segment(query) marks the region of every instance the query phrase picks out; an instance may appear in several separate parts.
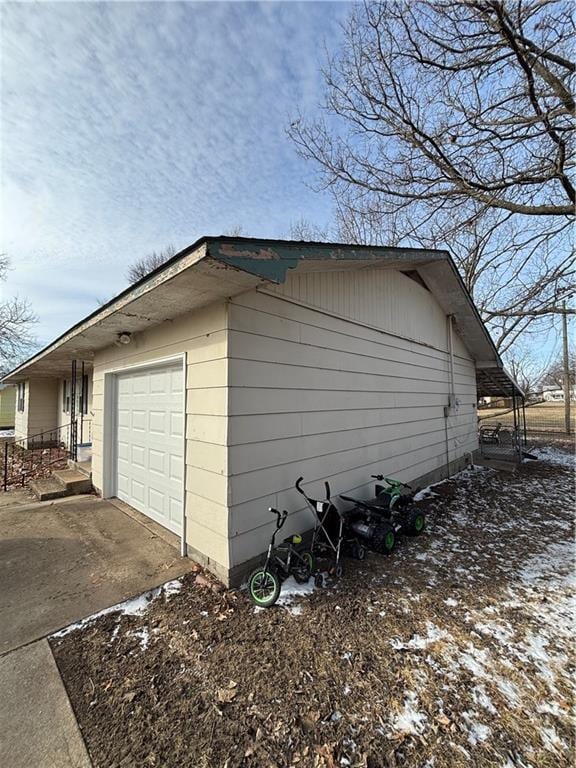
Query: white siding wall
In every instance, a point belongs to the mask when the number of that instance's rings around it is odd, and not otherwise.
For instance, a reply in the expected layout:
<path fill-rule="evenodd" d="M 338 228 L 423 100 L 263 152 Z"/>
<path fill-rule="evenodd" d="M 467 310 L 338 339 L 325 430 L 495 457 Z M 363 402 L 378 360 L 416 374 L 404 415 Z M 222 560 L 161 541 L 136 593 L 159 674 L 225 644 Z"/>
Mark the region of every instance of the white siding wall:
<path fill-rule="evenodd" d="M 16 411 L 15 435 L 17 439 L 34 436 L 54 428 L 57 423 L 57 407 L 58 381 L 54 379 L 39 379 L 30 379 L 26 381 L 25 399 L 23 412 Z"/>
<path fill-rule="evenodd" d="M 229 482 L 231 566 L 237 565 L 264 550 L 271 531 L 267 507 L 274 506 L 294 512 L 286 526 L 286 534 L 311 527 L 312 519 L 293 487 L 297 477 L 303 474 L 311 494 L 323 494 L 322 480 L 330 480 L 334 494 L 353 491 L 366 497 L 371 493 L 370 473 L 382 472 L 409 481 L 442 467 L 446 461 L 444 406 L 448 404 L 449 374 L 446 319 L 439 305 L 425 289 L 400 273 L 372 270 L 292 276 L 274 291 L 280 296 L 254 291 L 234 299 L 229 306 Z M 474 365 L 460 340 L 456 338 L 455 376 L 458 413 L 448 419 L 451 462 L 476 447 L 475 378 Z M 281 295 L 310 306 L 283 300 Z"/>
<path fill-rule="evenodd" d="M 172 356 L 186 351 L 188 364 L 186 377 L 187 399 L 186 508 L 187 512 L 187 542 L 193 549 L 210 559 L 208 564 L 220 575 L 226 576 L 229 563 L 227 487 L 227 380 L 226 305 L 222 302 L 166 322 L 145 332 L 135 334 L 129 346 L 111 346 L 97 353 L 94 364 L 92 409 L 94 413 L 93 428 L 93 482 L 96 488 L 102 489 L 103 461 L 103 423 L 104 381 L 106 373 Z"/>

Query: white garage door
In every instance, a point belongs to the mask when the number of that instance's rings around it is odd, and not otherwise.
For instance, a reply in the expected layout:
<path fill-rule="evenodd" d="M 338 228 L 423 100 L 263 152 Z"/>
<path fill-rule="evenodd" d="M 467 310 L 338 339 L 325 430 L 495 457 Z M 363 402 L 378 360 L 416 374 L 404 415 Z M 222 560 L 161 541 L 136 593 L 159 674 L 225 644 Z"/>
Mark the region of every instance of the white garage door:
<path fill-rule="evenodd" d="M 183 498 L 184 457 L 183 374 L 181 365 L 173 365 L 117 375 L 116 451 L 117 463 L 116 496 L 174 532 L 180 532 Z"/>

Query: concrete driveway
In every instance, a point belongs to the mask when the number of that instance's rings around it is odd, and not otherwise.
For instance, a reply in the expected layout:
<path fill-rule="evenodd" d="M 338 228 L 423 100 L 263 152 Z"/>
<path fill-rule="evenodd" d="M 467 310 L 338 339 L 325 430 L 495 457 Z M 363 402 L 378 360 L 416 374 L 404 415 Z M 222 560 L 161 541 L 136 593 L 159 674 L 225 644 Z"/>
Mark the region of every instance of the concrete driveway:
<path fill-rule="evenodd" d="M 25 491 L 2 495 L 0 502 L 0 692 L 0 765 L 16 768 L 91 768 L 92 764 L 46 637 L 60 628 L 184 574 L 192 567 L 192 562 L 179 556 L 178 538 L 130 508 L 91 497 L 78 497 L 57 502 L 31 503 Z"/>
<path fill-rule="evenodd" d="M 111 503 L 92 497 L 78 497 L 63 503 L 20 504 L 0 507 L 0 655 L 43 637 L 71 623 L 183 574 L 192 566 L 191 561 L 180 557 L 175 536 L 133 510 L 127 514 Z"/>

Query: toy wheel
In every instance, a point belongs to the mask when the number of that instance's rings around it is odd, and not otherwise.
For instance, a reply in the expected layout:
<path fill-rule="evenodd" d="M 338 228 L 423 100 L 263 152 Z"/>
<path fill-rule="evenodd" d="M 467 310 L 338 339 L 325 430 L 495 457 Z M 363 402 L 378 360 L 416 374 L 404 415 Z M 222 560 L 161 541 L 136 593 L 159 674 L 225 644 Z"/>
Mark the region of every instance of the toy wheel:
<path fill-rule="evenodd" d="M 386 554 L 390 554 L 394 550 L 396 543 L 396 538 L 393 530 L 389 530 L 384 537 L 383 544 L 384 550 Z"/>
<path fill-rule="evenodd" d="M 317 573 L 315 576 L 315 587 L 319 588 L 323 588 L 324 586 L 324 577 L 322 573 Z"/>
<path fill-rule="evenodd" d="M 366 548 L 361 544 L 357 544 L 356 547 L 355 556 L 359 561 L 363 561 L 366 557 Z"/>
<path fill-rule="evenodd" d="M 335 568 L 334 572 L 335 576 L 339 579 L 343 576 L 343 566 L 339 563 Z"/>
<path fill-rule="evenodd" d="M 259 607 L 270 607 L 276 602 L 279 596 L 281 587 L 281 582 L 278 576 L 274 571 L 266 570 L 261 566 L 251 574 L 248 583 L 248 587 L 251 600 Z"/>
<path fill-rule="evenodd" d="M 300 557 L 303 558 L 304 562 L 298 562 L 298 566 L 294 569 L 293 573 L 295 581 L 301 584 L 309 582 L 310 576 L 316 571 L 316 566 L 315 559 L 310 551 L 305 551 L 303 552 L 299 552 Z"/>
<path fill-rule="evenodd" d="M 396 537 L 392 526 L 386 524 L 381 526 L 377 536 L 374 539 L 374 549 L 379 552 L 385 554 L 389 554 L 394 550 L 396 543 Z"/>
<path fill-rule="evenodd" d="M 406 523 L 406 529 L 408 534 L 414 536 L 420 535 L 425 530 L 425 517 L 424 513 L 418 510 L 413 510 L 408 516 Z"/>

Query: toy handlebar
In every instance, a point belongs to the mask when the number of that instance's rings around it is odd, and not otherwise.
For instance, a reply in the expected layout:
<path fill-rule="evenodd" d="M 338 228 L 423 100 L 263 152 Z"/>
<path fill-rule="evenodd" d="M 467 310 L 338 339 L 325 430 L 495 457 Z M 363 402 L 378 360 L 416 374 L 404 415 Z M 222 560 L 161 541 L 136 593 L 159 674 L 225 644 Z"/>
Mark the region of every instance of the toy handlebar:
<path fill-rule="evenodd" d="M 306 498 L 309 499 L 309 498 L 301 486 L 301 483 L 304 477 L 299 477 L 296 481 L 295 486 L 296 490 L 302 495 Z M 330 501 L 331 491 L 329 483 L 325 480 L 324 487 L 325 485 L 326 501 Z"/>
<path fill-rule="evenodd" d="M 401 481 L 390 478 L 387 478 L 380 474 L 376 475 L 371 475 L 371 477 L 379 481 L 385 481 L 389 486 L 396 487 L 404 487 L 408 489 L 412 490 L 412 486 L 408 484 Z"/>
<path fill-rule="evenodd" d="M 288 513 L 285 509 L 282 513 L 278 510 L 274 508 L 270 507 L 268 512 L 275 514 L 277 518 L 276 525 L 277 530 L 279 530 L 283 527 L 288 515 Z"/>

